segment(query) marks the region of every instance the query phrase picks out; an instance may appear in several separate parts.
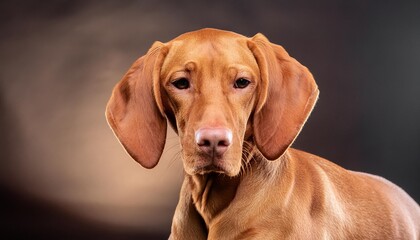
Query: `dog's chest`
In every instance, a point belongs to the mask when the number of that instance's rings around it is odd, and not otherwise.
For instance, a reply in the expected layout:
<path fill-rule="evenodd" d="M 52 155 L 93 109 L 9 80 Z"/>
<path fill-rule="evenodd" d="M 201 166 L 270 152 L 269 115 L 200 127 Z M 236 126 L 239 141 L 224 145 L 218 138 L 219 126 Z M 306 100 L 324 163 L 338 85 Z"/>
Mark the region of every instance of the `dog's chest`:
<path fill-rule="evenodd" d="M 262 188 L 252 190 L 253 187 L 257 188 L 254 181 L 250 185 L 251 178 L 232 178 L 217 176 L 218 177 L 210 176 L 191 179 L 191 188 L 193 201 L 197 211 L 203 220 L 206 226 L 208 234 L 208 239 L 244 239 L 245 236 L 251 239 L 268 239 L 272 238 L 268 223 L 273 223 L 273 219 L 279 220 L 278 216 L 274 219 L 272 214 L 276 215 L 281 214 L 267 211 L 269 208 L 264 206 L 270 201 L 267 197 L 268 193 Z M 260 208 L 264 211 L 255 211 Z"/>

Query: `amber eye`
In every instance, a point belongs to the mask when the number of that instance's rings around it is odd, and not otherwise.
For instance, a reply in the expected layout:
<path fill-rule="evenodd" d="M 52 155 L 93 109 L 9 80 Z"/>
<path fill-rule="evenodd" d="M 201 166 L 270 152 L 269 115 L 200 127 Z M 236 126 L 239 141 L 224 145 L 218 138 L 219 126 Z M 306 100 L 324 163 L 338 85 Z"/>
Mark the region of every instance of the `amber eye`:
<path fill-rule="evenodd" d="M 190 86 L 189 80 L 185 78 L 181 78 L 177 80 L 173 82 L 172 81 L 172 85 L 176 87 L 178 89 L 188 89 Z"/>
<path fill-rule="evenodd" d="M 246 88 L 250 83 L 250 81 L 244 78 L 240 78 L 236 80 L 234 84 L 234 88 Z"/>

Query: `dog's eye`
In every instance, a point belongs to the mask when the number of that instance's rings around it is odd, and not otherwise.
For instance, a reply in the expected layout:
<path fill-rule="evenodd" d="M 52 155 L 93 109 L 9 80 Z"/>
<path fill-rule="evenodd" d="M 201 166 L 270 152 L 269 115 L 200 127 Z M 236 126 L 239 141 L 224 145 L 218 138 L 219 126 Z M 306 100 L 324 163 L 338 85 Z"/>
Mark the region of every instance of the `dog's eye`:
<path fill-rule="evenodd" d="M 190 87 L 190 83 L 189 83 L 188 79 L 184 78 L 181 78 L 177 80 L 173 82 L 172 81 L 172 85 L 179 89 L 188 89 Z"/>
<path fill-rule="evenodd" d="M 250 83 L 250 81 L 244 78 L 240 78 L 236 80 L 234 84 L 234 88 L 246 88 Z"/>

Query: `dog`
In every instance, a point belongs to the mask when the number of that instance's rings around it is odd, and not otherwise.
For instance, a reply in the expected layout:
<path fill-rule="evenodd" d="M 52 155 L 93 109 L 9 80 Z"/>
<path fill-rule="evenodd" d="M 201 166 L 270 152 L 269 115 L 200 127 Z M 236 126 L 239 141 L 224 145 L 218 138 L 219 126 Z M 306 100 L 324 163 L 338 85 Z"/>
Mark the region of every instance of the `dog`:
<path fill-rule="evenodd" d="M 152 168 L 158 163 L 165 145 L 167 121 L 179 136 L 185 175 L 178 204 L 173 218 L 170 239 L 420 239 L 420 209 L 418 204 L 398 186 L 378 176 L 346 170 L 337 165 L 322 158 L 290 147 L 302 128 L 317 101 L 319 90 L 309 70 L 293 58 L 280 46 L 272 43 L 260 33 L 250 38 L 232 32 L 213 29 L 203 29 L 183 34 L 166 43 L 155 42 L 147 53 L 136 61 L 114 89 L 106 108 L 106 118 L 114 133 L 129 155 L 146 168 Z"/>

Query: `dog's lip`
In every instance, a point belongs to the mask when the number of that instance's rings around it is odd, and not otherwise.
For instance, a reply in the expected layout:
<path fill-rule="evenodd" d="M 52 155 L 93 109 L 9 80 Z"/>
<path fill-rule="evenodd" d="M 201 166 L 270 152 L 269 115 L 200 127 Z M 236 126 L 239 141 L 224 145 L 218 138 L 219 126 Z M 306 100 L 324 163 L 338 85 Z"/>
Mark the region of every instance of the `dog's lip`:
<path fill-rule="evenodd" d="M 194 172 L 200 174 L 212 173 L 212 172 L 225 174 L 227 173 L 226 169 L 222 166 L 213 162 L 200 166 L 196 166 L 194 169 Z"/>

